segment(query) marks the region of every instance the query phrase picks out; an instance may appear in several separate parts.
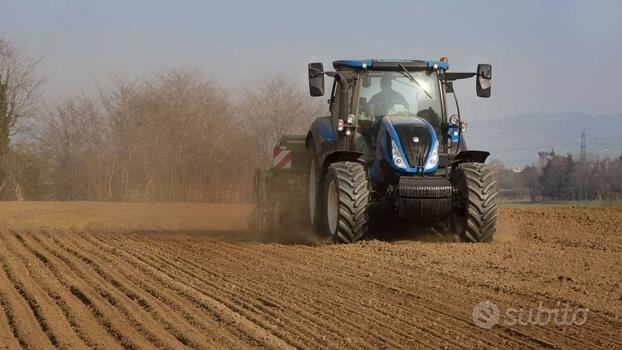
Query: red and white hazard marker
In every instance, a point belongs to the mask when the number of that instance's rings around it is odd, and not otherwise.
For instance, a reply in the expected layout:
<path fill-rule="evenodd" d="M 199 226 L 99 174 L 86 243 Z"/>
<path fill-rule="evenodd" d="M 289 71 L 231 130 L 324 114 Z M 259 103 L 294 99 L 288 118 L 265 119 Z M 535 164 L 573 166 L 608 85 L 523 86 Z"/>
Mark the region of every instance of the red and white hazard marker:
<path fill-rule="evenodd" d="M 291 151 L 287 149 L 283 149 L 276 147 L 273 154 L 273 169 L 291 169 L 292 165 L 292 156 Z"/>

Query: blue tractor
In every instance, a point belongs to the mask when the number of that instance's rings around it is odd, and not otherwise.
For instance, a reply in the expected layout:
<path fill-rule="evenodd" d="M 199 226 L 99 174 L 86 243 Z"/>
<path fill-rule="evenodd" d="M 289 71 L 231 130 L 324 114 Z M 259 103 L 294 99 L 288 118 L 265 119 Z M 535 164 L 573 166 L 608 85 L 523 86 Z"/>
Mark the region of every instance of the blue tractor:
<path fill-rule="evenodd" d="M 304 200 L 309 220 L 317 232 L 328 235 L 337 243 L 352 243 L 366 236 L 370 220 L 370 208 L 375 206 L 384 208 L 380 213 L 419 222 L 439 225 L 455 233 L 465 242 L 487 242 L 493 239 L 496 223 L 496 179 L 493 170 L 485 162 L 490 152 L 468 150 L 463 134 L 466 124 L 462 122 L 455 100 L 457 114 L 448 115 L 447 99 L 453 92 L 453 81 L 475 76 L 477 96 L 489 98 L 491 91 L 491 65 L 479 64 L 476 72 L 457 73 L 448 71 L 448 59 L 444 57 L 438 61 L 369 59 L 365 60 L 340 60 L 333 62 L 334 71 L 325 71 L 321 62 L 308 64 L 309 89 L 312 96 L 323 96 L 325 92 L 325 76 L 333 78 L 329 101 L 331 116 L 316 118 L 303 141 L 308 153 L 298 162 L 308 166 L 304 181 Z"/>

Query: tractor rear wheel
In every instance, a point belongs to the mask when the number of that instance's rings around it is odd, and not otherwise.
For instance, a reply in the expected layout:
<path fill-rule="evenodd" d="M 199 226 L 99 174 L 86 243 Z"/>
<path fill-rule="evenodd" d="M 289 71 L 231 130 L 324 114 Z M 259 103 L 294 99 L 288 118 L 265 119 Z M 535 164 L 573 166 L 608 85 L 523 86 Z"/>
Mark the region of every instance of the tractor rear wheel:
<path fill-rule="evenodd" d="M 457 193 L 454 203 L 452 218 L 452 223 L 455 231 L 460 237 L 462 241 L 474 243 L 479 242 L 491 242 L 496 231 L 496 220 L 497 196 L 496 177 L 494 171 L 487 165 L 480 163 L 463 163 L 453 168 L 451 175 L 452 183 L 455 186 Z"/>
<path fill-rule="evenodd" d="M 327 228 L 335 243 L 350 243 L 358 241 L 367 233 L 368 225 L 369 190 L 366 170 L 361 164 L 350 162 L 337 162 L 330 165 L 325 183 L 325 208 Z"/>

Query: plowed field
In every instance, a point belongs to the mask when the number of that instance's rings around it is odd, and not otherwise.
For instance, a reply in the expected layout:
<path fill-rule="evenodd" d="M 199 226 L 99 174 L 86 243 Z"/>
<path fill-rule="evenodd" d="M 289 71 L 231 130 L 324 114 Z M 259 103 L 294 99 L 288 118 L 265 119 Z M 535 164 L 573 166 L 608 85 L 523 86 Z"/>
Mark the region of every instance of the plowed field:
<path fill-rule="evenodd" d="M 371 349 L 386 348 L 622 348 L 622 209 L 574 209 L 570 208 L 500 209 L 498 240 L 490 244 L 462 244 L 432 234 L 368 241 L 350 245 L 284 244 L 265 242 L 247 230 L 251 207 L 238 205 L 172 204 L 26 203 L 0 203 L 0 348 L 67 349 L 91 348 L 106 349 L 335 348 Z M 576 318 L 574 324 L 560 324 L 551 319 L 541 324 L 511 324 L 508 310 L 520 310 L 523 321 L 529 321 L 528 311 L 559 309 L 565 305 Z M 473 321 L 474 306 L 481 301 L 493 302 L 501 312 L 500 321 L 490 329 L 482 328 Z M 578 320 L 578 308 L 586 310 L 582 325 Z"/>

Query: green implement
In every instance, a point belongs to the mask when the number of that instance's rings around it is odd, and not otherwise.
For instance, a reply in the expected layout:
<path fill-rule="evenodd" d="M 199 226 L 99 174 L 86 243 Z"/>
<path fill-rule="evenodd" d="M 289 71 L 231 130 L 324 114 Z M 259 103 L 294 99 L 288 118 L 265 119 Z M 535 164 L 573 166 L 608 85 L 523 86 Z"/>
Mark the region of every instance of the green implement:
<path fill-rule="evenodd" d="M 305 135 L 283 135 L 274 148 L 272 166 L 255 170 L 254 181 L 254 189 L 255 211 L 254 219 L 256 230 L 264 234 L 270 235 L 269 239 L 282 240 L 296 232 L 296 228 L 305 225 L 305 217 L 307 182 L 307 175 L 310 159 L 309 154 L 305 147 Z"/>

